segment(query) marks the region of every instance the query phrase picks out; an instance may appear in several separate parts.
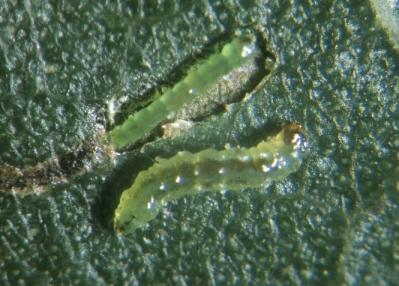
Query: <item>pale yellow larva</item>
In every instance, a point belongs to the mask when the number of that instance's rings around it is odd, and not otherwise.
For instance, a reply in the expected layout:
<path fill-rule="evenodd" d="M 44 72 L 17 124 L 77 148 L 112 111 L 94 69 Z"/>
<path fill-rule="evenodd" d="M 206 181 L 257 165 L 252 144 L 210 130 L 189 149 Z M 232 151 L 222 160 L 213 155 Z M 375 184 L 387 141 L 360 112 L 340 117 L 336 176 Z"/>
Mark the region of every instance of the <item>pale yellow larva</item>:
<path fill-rule="evenodd" d="M 123 192 L 114 216 L 114 227 L 118 233 L 129 233 L 142 226 L 156 217 L 161 207 L 170 201 L 188 195 L 209 191 L 234 190 L 243 190 L 247 188 L 257 188 L 270 182 L 284 178 L 299 168 L 306 149 L 306 140 L 298 124 L 290 124 L 281 130 L 277 135 L 266 141 L 262 141 L 254 147 L 248 148 L 233 148 L 220 151 L 213 149 L 207 149 L 197 153 L 181 152 L 169 159 L 162 159 L 147 170 L 140 172 L 132 186 Z"/>

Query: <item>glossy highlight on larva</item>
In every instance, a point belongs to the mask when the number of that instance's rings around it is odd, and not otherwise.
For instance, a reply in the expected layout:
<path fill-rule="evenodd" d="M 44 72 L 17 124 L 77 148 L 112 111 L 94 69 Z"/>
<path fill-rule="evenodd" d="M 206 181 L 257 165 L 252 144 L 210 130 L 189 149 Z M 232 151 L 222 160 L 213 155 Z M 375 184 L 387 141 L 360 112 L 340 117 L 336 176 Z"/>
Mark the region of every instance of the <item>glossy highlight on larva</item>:
<path fill-rule="evenodd" d="M 185 104 L 191 101 L 194 97 L 199 96 L 211 87 L 223 76 L 227 74 L 234 69 L 242 65 L 257 54 L 255 43 L 253 37 L 237 37 L 223 47 L 221 51 L 211 56 L 196 68 L 191 70 L 184 79 L 177 83 L 149 105 L 128 117 L 122 124 L 115 127 L 110 133 L 110 137 L 113 145 L 118 149 L 123 148 L 135 143 L 138 140 L 142 138 L 174 112 L 178 110 Z"/>
<path fill-rule="evenodd" d="M 277 135 L 250 148 L 233 148 L 220 151 L 213 149 L 207 149 L 197 153 L 192 153 L 185 151 L 181 152 L 169 159 L 161 159 L 147 170 L 140 172 L 132 186 L 123 192 L 118 206 L 115 212 L 114 225 L 116 232 L 120 234 L 131 233 L 136 229 L 145 225 L 151 220 L 155 218 L 161 208 L 168 202 L 188 195 L 192 195 L 204 192 L 228 190 L 233 191 L 244 190 L 248 188 L 258 188 L 271 182 L 282 179 L 298 169 L 301 164 L 306 148 L 306 139 L 299 125 L 295 124 L 289 124 L 280 131 Z"/>

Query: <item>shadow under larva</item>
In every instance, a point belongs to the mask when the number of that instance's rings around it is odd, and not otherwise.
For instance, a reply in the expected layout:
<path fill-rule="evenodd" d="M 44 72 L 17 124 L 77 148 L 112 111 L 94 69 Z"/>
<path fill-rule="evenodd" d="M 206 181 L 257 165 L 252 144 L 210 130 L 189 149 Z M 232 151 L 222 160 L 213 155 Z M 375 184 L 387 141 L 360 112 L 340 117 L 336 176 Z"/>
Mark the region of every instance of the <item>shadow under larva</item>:
<path fill-rule="evenodd" d="M 155 160 L 155 156 L 144 153 L 137 149 L 125 152 L 119 155 L 118 158 L 117 163 L 108 175 L 106 179 L 99 189 L 99 194 L 97 197 L 92 209 L 93 217 L 96 217 L 100 227 L 109 231 L 109 232 L 113 232 L 113 219 L 115 210 L 119 202 L 120 196 L 123 190 L 129 187 L 133 182 L 138 173 L 144 169 L 149 168 Z"/>

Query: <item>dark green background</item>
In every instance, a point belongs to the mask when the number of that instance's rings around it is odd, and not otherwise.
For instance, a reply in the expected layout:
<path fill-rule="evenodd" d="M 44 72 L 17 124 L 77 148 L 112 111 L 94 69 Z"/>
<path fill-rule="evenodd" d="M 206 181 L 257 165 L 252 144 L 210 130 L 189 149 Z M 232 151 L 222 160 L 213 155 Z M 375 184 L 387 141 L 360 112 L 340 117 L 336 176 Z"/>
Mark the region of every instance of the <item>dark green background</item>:
<path fill-rule="evenodd" d="M 29 165 L 68 151 L 81 141 L 97 132 L 96 123 L 105 124 L 107 104 L 111 98 L 130 97 L 133 101 L 162 82 L 168 82 L 168 75 L 183 62 L 208 45 L 239 30 L 250 29 L 262 34 L 276 58 L 276 67 L 262 88 L 248 100 L 235 104 L 229 112 L 217 118 L 211 118 L 184 136 L 173 140 L 160 140 L 148 145 L 142 154 L 134 150 L 121 156 L 116 166 L 100 168 L 39 196 L 20 197 L 14 194 L 0 194 L 0 285 L 105 285 L 109 284 L 196 285 L 318 285 L 322 283 L 356 285 L 395 285 L 399 280 L 398 171 L 399 123 L 398 114 L 399 74 L 398 53 L 394 51 L 366 1 L 152 1 L 117 1 L 113 4 L 103 1 L 1 1 L 0 7 L 0 164 Z M 213 146 L 221 149 L 225 143 L 248 145 L 267 128 L 291 121 L 300 122 L 307 132 L 310 153 L 300 171 L 266 189 L 232 193 L 203 195 L 184 199 L 168 205 L 162 215 L 129 238 L 116 237 L 110 226 L 116 198 L 138 172 L 151 164 L 156 156 L 169 156 L 182 149 L 194 151 Z"/>

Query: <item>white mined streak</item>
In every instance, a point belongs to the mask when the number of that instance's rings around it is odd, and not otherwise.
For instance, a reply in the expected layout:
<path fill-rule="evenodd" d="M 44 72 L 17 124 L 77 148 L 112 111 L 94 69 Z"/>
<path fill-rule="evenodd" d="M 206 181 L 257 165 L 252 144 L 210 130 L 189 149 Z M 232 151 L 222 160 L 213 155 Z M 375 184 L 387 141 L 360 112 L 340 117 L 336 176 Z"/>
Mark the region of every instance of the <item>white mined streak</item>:
<path fill-rule="evenodd" d="M 219 174 L 224 174 L 225 173 L 225 169 L 224 168 L 220 168 L 218 171 Z"/>
<path fill-rule="evenodd" d="M 116 109 L 115 106 L 115 99 L 112 97 L 107 104 L 107 113 L 108 119 L 111 124 L 114 124 L 114 120 L 115 110 Z"/>
<path fill-rule="evenodd" d="M 177 176 L 175 182 L 179 184 L 180 182 L 181 184 L 182 180 L 181 176 Z"/>
<path fill-rule="evenodd" d="M 194 171 L 194 175 L 197 176 L 199 175 L 199 171 L 197 169 Z"/>
<path fill-rule="evenodd" d="M 188 130 L 194 125 L 194 123 L 190 121 L 180 119 L 176 120 L 176 121 L 162 125 L 162 126 L 164 133 L 164 137 L 171 138 L 171 137 L 175 137 Z M 183 152 L 179 152 L 178 155 L 182 155 L 185 153 Z"/>
<path fill-rule="evenodd" d="M 263 153 L 259 153 L 261 154 L 259 155 L 261 159 L 267 159 L 269 157 L 269 153 L 261 152 Z"/>

